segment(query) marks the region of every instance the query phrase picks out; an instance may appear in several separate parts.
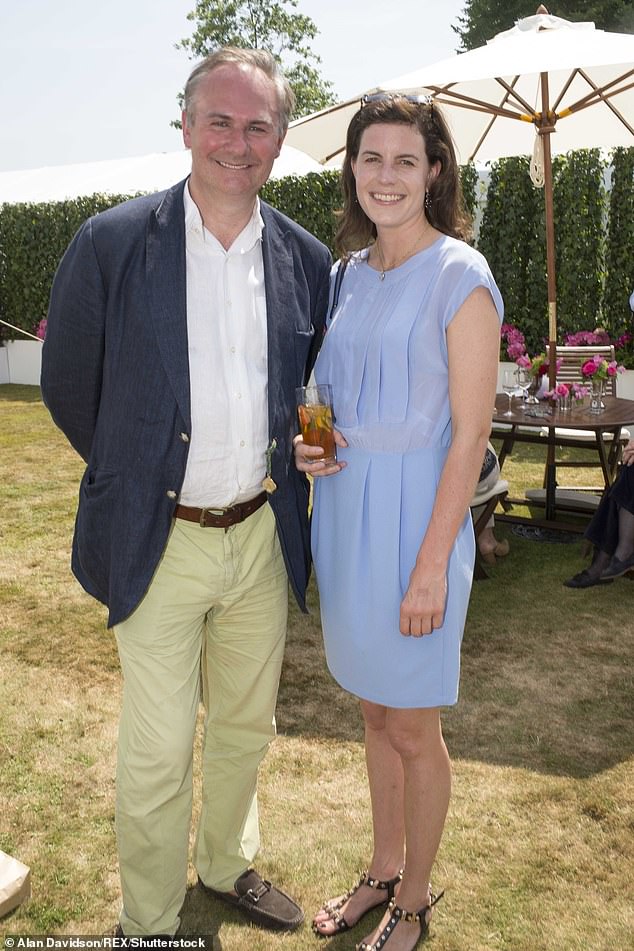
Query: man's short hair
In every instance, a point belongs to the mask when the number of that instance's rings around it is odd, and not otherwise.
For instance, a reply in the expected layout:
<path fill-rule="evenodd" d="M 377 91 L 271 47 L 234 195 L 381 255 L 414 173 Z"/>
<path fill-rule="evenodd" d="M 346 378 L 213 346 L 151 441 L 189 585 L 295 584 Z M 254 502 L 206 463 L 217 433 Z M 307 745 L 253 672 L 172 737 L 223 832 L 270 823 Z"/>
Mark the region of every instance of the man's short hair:
<path fill-rule="evenodd" d="M 196 90 L 201 80 L 215 69 L 223 65 L 234 64 L 251 67 L 262 71 L 275 86 L 278 102 L 279 133 L 284 137 L 295 106 L 295 96 L 289 83 L 282 73 L 274 56 L 265 49 L 247 49 L 229 46 L 220 48 L 209 55 L 194 68 L 187 81 L 184 93 L 184 107 L 188 121 L 192 126 L 195 121 L 195 113 L 194 102 Z"/>

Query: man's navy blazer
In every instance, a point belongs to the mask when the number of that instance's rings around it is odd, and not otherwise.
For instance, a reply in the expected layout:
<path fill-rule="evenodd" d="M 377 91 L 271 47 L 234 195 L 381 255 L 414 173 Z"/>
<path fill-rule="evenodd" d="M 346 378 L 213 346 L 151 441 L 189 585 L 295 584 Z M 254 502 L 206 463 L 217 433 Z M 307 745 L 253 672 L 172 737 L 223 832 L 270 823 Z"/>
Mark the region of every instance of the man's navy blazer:
<path fill-rule="evenodd" d="M 185 472 L 191 427 L 186 301 L 185 231 L 183 197 L 184 181 L 165 192 L 132 200 L 89 219 L 77 233 L 60 264 L 53 283 L 42 362 L 42 394 L 54 420 L 88 465 L 81 482 L 71 567 L 85 590 L 109 606 L 109 626 L 119 623 L 133 611 L 145 593 L 164 550 Z M 323 336 L 331 259 L 329 251 L 308 232 L 266 204 L 261 202 L 263 254 L 267 308 L 269 437 L 277 443 L 272 459 L 272 476 L 278 487 L 270 497 L 290 583 L 303 610 L 310 569 L 307 479 L 294 468 L 291 439 L 296 431 L 295 387 L 306 381 Z"/>

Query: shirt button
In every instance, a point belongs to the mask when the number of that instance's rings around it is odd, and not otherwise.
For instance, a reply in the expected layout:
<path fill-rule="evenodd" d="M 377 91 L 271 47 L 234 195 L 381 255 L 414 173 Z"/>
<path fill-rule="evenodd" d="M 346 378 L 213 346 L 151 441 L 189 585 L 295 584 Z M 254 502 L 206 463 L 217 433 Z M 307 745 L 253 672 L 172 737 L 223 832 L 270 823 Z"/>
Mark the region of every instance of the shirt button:
<path fill-rule="evenodd" d="M 237 399 L 241 399 L 241 393 L 237 393 L 236 395 Z"/>
<path fill-rule="evenodd" d="M 185 443 L 189 442 L 189 437 L 187 433 L 181 431 L 180 435 L 180 439 Z"/>
<path fill-rule="evenodd" d="M 245 441 L 243 440 L 240 441 L 240 446 L 243 447 L 245 446 Z"/>
<path fill-rule="evenodd" d="M 235 353 L 236 351 L 236 350 L 235 346 L 233 346 L 229 349 L 231 349 L 231 353 Z"/>
<path fill-rule="evenodd" d="M 176 499 L 177 495 L 176 491 L 172 490 L 168 490 L 166 493 L 167 497 L 171 499 Z"/>

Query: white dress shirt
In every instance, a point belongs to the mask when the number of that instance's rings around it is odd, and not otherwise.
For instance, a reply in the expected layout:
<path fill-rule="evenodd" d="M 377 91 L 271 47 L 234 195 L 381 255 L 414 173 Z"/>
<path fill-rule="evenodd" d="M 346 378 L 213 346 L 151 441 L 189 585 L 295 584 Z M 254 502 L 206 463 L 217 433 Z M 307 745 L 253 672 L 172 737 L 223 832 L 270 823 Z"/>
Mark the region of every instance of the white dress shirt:
<path fill-rule="evenodd" d="M 186 254 L 187 321 L 192 429 L 187 465 L 179 502 L 189 506 L 222 508 L 250 499 L 262 491 L 261 482 L 266 473 L 266 451 L 268 443 L 268 390 L 266 301 L 261 237 L 263 225 L 258 199 L 251 218 L 228 250 L 204 227 L 200 213 L 186 186 L 184 190 Z"/>

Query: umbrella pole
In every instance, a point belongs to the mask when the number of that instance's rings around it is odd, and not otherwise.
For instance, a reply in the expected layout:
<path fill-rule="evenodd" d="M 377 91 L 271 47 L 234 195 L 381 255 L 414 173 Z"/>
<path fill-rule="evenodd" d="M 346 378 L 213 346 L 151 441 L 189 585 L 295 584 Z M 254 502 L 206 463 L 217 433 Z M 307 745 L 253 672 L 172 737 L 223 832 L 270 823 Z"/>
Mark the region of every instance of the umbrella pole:
<path fill-rule="evenodd" d="M 541 73 L 542 108 L 541 119 L 538 131 L 542 138 L 544 174 L 544 189 L 546 236 L 549 337 L 548 359 L 549 363 L 549 385 L 552 390 L 556 383 L 556 351 L 557 329 L 556 300 L 556 275 L 553 188 L 552 163 L 550 140 L 550 135 L 554 128 L 549 109 L 548 73 Z M 549 429 L 546 470 L 546 518 L 552 521 L 555 517 L 556 485 L 556 475 L 554 429 Z"/>
<path fill-rule="evenodd" d="M 545 131 L 542 136 L 544 163 L 544 189 L 546 240 L 547 274 L 548 315 L 549 333 L 549 381 L 551 388 L 555 385 L 556 375 L 557 310 L 556 297 L 556 274 L 554 218 L 552 163 L 550 145 L 550 131 Z"/>
<path fill-rule="evenodd" d="M 555 382 L 556 376 L 556 359 L 555 352 L 557 336 L 556 295 L 556 272 L 553 191 L 552 161 L 551 152 L 550 135 L 555 129 L 551 117 L 549 105 L 548 73 L 541 73 L 542 108 L 538 132 L 542 141 L 544 173 L 544 191 L 546 239 L 547 273 L 548 316 L 549 324 L 549 381 L 551 389 Z"/>

